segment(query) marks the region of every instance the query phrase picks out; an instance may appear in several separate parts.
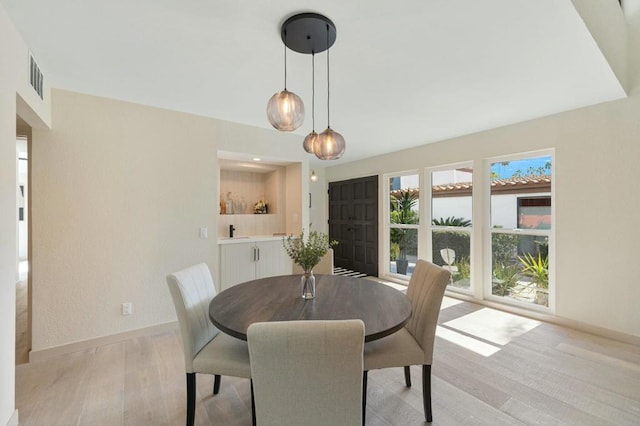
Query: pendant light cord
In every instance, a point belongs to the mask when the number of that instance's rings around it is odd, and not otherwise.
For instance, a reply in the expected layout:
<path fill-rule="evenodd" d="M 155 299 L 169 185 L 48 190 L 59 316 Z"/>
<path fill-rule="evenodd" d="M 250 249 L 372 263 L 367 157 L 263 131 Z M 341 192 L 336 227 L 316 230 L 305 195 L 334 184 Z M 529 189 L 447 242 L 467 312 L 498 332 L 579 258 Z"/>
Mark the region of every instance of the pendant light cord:
<path fill-rule="evenodd" d="M 284 45 L 284 89 L 286 92 L 287 88 L 287 46 L 286 42 L 287 38 L 287 33 L 285 29 L 284 33 L 285 39 L 283 43 Z"/>
<path fill-rule="evenodd" d="M 329 108 L 330 101 L 329 103 L 330 97 L 330 88 L 329 67 L 329 50 L 330 52 L 329 43 L 329 26 L 328 24 L 326 25 L 327 31 L 326 37 L 327 39 L 327 93 L 327 123 L 328 123 L 327 127 L 330 128 L 330 106 Z"/>
<path fill-rule="evenodd" d="M 311 52 L 312 56 L 312 131 L 315 132 L 315 52 L 313 51 Z"/>

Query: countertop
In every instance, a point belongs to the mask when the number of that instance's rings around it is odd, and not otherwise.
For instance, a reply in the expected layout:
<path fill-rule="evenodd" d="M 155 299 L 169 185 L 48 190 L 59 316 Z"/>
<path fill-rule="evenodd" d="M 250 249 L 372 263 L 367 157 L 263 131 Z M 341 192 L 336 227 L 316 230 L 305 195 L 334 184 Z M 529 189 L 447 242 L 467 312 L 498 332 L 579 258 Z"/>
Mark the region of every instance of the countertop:
<path fill-rule="evenodd" d="M 232 238 L 226 237 L 218 238 L 218 244 L 229 244 L 244 243 L 264 241 L 281 241 L 282 239 L 287 237 L 287 235 L 265 235 L 247 236 L 235 236 Z"/>

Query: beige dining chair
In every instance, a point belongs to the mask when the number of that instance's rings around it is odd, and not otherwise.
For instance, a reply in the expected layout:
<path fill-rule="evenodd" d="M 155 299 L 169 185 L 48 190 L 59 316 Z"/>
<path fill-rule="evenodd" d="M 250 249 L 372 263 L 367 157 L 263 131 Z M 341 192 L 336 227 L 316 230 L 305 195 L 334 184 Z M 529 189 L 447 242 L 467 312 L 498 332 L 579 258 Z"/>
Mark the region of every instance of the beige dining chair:
<path fill-rule="evenodd" d="M 328 425 L 359 426 L 362 420 L 361 413 L 363 366 L 364 324 L 361 320 L 313 321 L 309 320 L 253 323 L 247 332 L 253 382 L 257 423 L 261 426 L 324 426 Z"/>
<path fill-rule="evenodd" d="M 186 373 L 187 395 L 187 407 L 186 422 L 187 426 L 193 425 L 195 418 L 196 388 L 196 373 L 214 374 L 213 395 L 217 394 L 219 390 L 221 375 L 245 378 L 251 378 L 251 371 L 247 344 L 243 341 L 220 332 L 209 320 L 208 310 L 210 301 L 216 296 L 216 292 L 210 272 L 206 264 L 201 263 L 169 275 L 166 278 L 178 319 L 183 346 Z M 252 395 L 252 418 L 255 426 L 255 420 Z"/>
<path fill-rule="evenodd" d="M 363 420 L 365 415 L 366 403 L 367 372 L 374 369 L 394 367 L 404 367 L 406 386 L 411 387 L 410 365 L 422 365 L 423 393 L 423 404 L 426 421 L 432 422 L 431 391 L 431 367 L 437 322 L 445 288 L 449 284 L 451 275 L 449 271 L 424 260 L 418 260 L 408 286 L 407 293 L 412 309 L 412 316 L 404 327 L 397 332 L 381 339 L 369 342 L 365 345 L 364 356 L 363 399 L 362 404 Z"/>
<path fill-rule="evenodd" d="M 333 274 L 334 260 L 334 256 L 333 249 L 329 248 L 327 252 L 320 261 L 313 269 L 313 274 Z M 292 274 L 296 275 L 300 275 L 304 273 L 303 268 L 299 265 L 292 262 Z"/>

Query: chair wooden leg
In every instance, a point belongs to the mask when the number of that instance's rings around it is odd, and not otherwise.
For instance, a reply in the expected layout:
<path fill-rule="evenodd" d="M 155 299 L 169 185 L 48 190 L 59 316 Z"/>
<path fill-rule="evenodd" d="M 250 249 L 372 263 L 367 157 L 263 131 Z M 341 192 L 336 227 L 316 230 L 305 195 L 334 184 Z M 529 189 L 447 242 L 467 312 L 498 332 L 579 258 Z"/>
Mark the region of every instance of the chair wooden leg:
<path fill-rule="evenodd" d="M 364 371 L 363 374 L 363 381 L 362 402 L 362 425 L 365 426 L 366 409 L 367 387 L 368 371 Z"/>
<path fill-rule="evenodd" d="M 251 406 L 252 422 L 252 426 L 256 426 L 256 418 L 255 403 L 254 396 L 253 381 L 251 380 L 250 379 L 251 399 Z"/>
<path fill-rule="evenodd" d="M 426 421 L 430 423 L 432 422 L 432 417 L 431 394 L 431 365 L 423 365 L 423 403 Z"/>
<path fill-rule="evenodd" d="M 195 414 L 196 392 L 196 373 L 186 373 L 187 395 L 187 407 L 186 422 L 186 426 L 194 426 Z"/>
<path fill-rule="evenodd" d="M 404 368 L 404 372 L 406 385 L 407 387 L 411 387 L 412 384 L 411 383 L 410 366 L 405 366 Z"/>
<path fill-rule="evenodd" d="M 220 375 L 214 375 L 214 376 L 213 395 L 217 395 L 219 392 L 220 387 L 221 377 Z"/>

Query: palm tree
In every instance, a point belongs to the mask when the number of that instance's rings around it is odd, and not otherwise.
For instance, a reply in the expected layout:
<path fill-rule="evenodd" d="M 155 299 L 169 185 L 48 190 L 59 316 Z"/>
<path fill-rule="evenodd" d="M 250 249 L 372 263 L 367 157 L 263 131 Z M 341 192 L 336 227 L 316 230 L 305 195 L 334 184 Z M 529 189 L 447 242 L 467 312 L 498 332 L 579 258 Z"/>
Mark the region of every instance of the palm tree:
<path fill-rule="evenodd" d="M 456 217 L 452 216 L 445 218 L 438 218 L 440 219 L 434 218 L 432 221 L 433 225 L 440 226 L 470 227 L 471 225 L 471 220 L 466 219 L 462 217 Z"/>
<path fill-rule="evenodd" d="M 403 189 L 395 193 L 392 193 L 390 200 L 391 205 L 390 220 L 392 224 L 417 224 L 419 219 L 418 213 L 415 209 L 419 196 L 418 190 Z M 407 251 L 415 242 L 411 235 L 412 229 L 391 228 L 390 239 L 392 243 L 397 243 L 399 248 L 399 255 L 396 261 L 398 273 L 405 274 L 408 263 L 406 259 Z"/>

